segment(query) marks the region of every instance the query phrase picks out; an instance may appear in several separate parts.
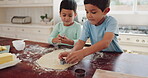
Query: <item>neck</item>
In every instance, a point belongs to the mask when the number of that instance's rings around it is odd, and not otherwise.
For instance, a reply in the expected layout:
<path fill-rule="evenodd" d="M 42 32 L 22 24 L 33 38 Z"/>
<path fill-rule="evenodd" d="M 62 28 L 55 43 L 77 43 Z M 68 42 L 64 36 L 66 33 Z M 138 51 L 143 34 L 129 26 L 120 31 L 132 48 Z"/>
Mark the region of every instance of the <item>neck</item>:
<path fill-rule="evenodd" d="M 64 24 L 64 26 L 70 26 L 75 23 L 73 22 L 69 24 Z"/>
<path fill-rule="evenodd" d="M 103 17 L 95 26 L 101 25 L 104 21 L 105 20 L 105 16 L 103 16 Z"/>

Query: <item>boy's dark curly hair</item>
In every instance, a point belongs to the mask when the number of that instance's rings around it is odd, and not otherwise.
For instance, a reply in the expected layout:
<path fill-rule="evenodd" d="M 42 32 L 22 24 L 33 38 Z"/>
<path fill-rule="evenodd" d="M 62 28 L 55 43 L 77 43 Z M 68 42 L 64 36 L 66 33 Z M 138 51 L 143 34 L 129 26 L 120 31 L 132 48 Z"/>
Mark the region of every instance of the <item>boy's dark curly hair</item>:
<path fill-rule="evenodd" d="M 73 10 L 76 14 L 77 4 L 75 0 L 74 0 L 62 0 L 61 4 L 60 5 L 60 13 L 62 9 L 64 9 Z"/>
<path fill-rule="evenodd" d="M 100 9 L 102 10 L 102 12 L 108 7 L 110 6 L 110 0 L 84 0 L 84 6 L 86 4 L 90 4 L 96 6 Z"/>

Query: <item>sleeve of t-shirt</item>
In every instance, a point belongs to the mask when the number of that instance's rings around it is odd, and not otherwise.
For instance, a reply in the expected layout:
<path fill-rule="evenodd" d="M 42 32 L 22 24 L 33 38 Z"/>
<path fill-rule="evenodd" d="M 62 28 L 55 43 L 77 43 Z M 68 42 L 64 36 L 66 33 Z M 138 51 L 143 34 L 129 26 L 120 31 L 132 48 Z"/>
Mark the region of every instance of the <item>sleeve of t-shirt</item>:
<path fill-rule="evenodd" d="M 118 35 L 118 31 L 120 31 L 118 29 L 117 20 L 112 17 L 112 18 L 107 21 L 106 33 L 107 32 L 112 32 L 116 35 Z"/>
<path fill-rule="evenodd" d="M 82 32 L 80 38 L 80 40 L 87 41 L 87 40 L 89 37 L 89 28 L 88 24 L 89 26 L 88 21 L 86 21 L 83 26 Z"/>
<path fill-rule="evenodd" d="M 51 33 L 48 39 L 48 43 L 53 44 L 52 41 L 53 38 L 57 37 L 57 36 L 59 33 L 58 29 L 59 31 L 59 24 L 56 24 Z"/>
<path fill-rule="evenodd" d="M 79 25 L 77 29 L 77 37 L 74 41 L 74 45 L 79 39 L 82 31 L 82 25 Z"/>

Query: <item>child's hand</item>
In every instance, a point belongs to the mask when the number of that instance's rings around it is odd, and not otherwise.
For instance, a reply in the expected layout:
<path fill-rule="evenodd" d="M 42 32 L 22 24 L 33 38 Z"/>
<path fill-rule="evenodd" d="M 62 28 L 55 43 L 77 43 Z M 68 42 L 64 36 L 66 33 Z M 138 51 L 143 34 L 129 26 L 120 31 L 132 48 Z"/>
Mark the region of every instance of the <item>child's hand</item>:
<path fill-rule="evenodd" d="M 71 52 L 63 52 L 59 54 L 59 59 L 62 59 L 63 57 L 67 57 L 70 53 Z"/>
<path fill-rule="evenodd" d="M 53 38 L 52 42 L 55 43 L 61 43 L 61 38 L 59 34 L 56 38 Z"/>
<path fill-rule="evenodd" d="M 85 57 L 83 52 L 79 50 L 79 51 L 72 52 L 67 56 L 66 61 L 68 63 L 73 64 L 71 63 L 76 63 L 80 61 Z"/>
<path fill-rule="evenodd" d="M 75 41 L 71 40 L 65 36 L 61 36 L 61 43 L 69 44 L 73 45 L 75 43 L 73 42 Z"/>

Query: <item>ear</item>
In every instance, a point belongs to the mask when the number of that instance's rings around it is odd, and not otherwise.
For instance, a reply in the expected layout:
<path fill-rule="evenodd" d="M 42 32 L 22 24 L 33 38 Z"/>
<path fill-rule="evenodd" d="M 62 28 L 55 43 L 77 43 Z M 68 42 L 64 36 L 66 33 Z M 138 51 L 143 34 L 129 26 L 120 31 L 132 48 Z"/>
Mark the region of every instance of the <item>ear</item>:
<path fill-rule="evenodd" d="M 77 15 L 77 13 L 74 13 L 75 18 Z"/>
<path fill-rule="evenodd" d="M 110 11 L 110 8 L 108 7 L 103 11 L 105 15 L 106 14 Z"/>
<path fill-rule="evenodd" d="M 61 16 L 61 12 L 59 12 L 60 18 Z"/>

